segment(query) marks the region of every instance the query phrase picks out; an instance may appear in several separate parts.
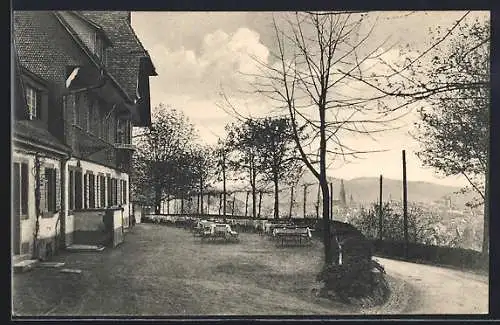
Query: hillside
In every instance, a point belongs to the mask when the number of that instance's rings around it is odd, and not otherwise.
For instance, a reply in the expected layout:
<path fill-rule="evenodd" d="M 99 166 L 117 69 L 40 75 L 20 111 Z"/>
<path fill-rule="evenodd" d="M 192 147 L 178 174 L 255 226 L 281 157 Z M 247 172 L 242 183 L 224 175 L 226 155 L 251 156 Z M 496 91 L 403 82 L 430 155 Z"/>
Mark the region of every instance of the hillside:
<path fill-rule="evenodd" d="M 413 202 L 430 203 L 450 197 L 452 203 L 455 208 L 460 209 L 464 207 L 466 202 L 470 201 L 474 197 L 473 193 L 463 194 L 457 194 L 461 187 L 446 186 L 428 182 L 408 181 L 408 201 Z M 347 203 L 352 197 L 354 204 L 370 204 L 378 201 L 379 193 L 379 178 L 375 177 L 361 177 L 348 180 L 344 180 L 344 185 Z M 312 174 L 308 173 L 301 178 L 298 184 L 294 189 L 294 212 L 302 216 L 304 197 L 304 184 L 310 184 L 307 188 L 307 193 L 306 200 L 308 213 L 314 214 L 318 191 L 318 183 Z M 401 180 L 387 179 L 383 179 L 383 200 L 387 201 L 391 200 L 402 201 L 403 189 Z M 289 211 L 290 205 L 290 188 L 285 186 L 280 194 L 280 209 L 282 212 Z M 329 177 L 329 183 L 333 182 L 334 191 L 334 200 L 340 199 L 340 185 L 342 180 Z M 263 195 L 263 207 L 271 208 L 273 203 L 273 194 Z"/>
<path fill-rule="evenodd" d="M 460 209 L 464 208 L 466 202 L 470 201 L 474 197 L 474 193 L 458 194 L 460 187 L 447 186 L 428 182 L 414 181 L 408 181 L 408 201 L 429 204 L 436 201 L 441 201 L 447 197 L 451 197 L 451 202 L 455 209 Z M 347 179 L 343 181 L 346 195 L 346 199 L 348 204 L 352 195 L 354 205 L 368 205 L 378 201 L 379 193 L 379 177 L 358 177 L 360 178 Z M 303 216 L 304 188 L 304 184 L 310 184 L 307 186 L 306 207 L 307 214 L 316 215 L 316 210 L 315 206 L 318 196 L 318 183 L 316 179 L 310 172 L 306 172 L 301 178 L 298 183 L 294 188 L 294 199 L 293 214 Z M 402 201 L 402 180 L 398 180 L 383 178 L 383 200 L 387 201 L 391 200 Z M 290 187 L 281 185 L 279 197 L 281 214 L 288 214 L 290 207 Z M 262 196 L 262 208 L 261 210 L 263 215 L 272 214 L 274 198 L 274 194 L 271 192 Z M 241 185 L 238 189 L 243 191 L 236 194 L 236 201 L 235 208 L 243 213 L 245 209 L 245 195 Z M 336 178 L 329 177 L 329 182 L 333 183 L 334 191 L 334 200 L 338 200 L 339 198 L 341 180 Z M 249 212 L 251 204 L 251 196 L 249 199 Z M 214 200 L 215 206 L 219 203 Z M 232 202 L 232 197 L 227 200 Z"/>

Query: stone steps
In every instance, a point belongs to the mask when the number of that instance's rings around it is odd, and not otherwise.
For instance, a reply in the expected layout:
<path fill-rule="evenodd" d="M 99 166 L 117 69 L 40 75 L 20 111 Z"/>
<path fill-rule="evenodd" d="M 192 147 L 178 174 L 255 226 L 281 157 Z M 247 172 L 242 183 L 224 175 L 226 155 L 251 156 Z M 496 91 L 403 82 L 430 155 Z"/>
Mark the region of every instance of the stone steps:
<path fill-rule="evenodd" d="M 104 246 L 96 245 L 88 245 L 78 244 L 74 244 L 66 247 L 66 250 L 72 252 L 100 252 L 104 250 L 105 248 Z"/>
<path fill-rule="evenodd" d="M 28 259 L 24 259 L 26 260 L 19 261 L 13 264 L 13 269 L 14 273 L 19 273 L 26 272 L 33 269 L 34 267 L 38 265 L 39 261 L 38 260 Z"/>

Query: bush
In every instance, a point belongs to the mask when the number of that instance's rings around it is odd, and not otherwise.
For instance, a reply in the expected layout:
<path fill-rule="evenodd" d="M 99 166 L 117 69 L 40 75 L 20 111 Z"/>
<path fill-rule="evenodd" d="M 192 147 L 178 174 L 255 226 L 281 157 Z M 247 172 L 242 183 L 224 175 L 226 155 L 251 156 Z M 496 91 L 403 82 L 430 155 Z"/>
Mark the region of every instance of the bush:
<path fill-rule="evenodd" d="M 343 302 L 350 302 L 352 298 L 356 299 L 368 297 L 375 299 L 377 303 L 381 303 L 386 300 L 389 294 L 389 288 L 384 276 L 385 272 L 382 266 L 373 260 L 363 259 L 353 260 L 349 263 L 325 266 L 322 271 L 317 275 L 317 280 L 323 282 L 325 293 L 331 292 Z"/>

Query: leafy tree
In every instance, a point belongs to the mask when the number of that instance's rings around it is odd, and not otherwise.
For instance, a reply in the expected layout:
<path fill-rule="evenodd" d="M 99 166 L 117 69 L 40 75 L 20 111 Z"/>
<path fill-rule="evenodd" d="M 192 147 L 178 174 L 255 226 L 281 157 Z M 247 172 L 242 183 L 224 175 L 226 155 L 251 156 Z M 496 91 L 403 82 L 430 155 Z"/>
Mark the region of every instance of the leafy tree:
<path fill-rule="evenodd" d="M 155 213 L 160 213 L 162 201 L 172 196 L 185 195 L 197 184 L 197 179 L 193 169 L 193 157 L 189 149 L 193 144 L 196 134 L 193 126 L 183 114 L 182 112 L 168 108 L 161 103 L 155 110 L 153 116 L 152 127 L 135 140 L 137 149 L 133 157 L 133 172 L 131 176 L 135 194 L 141 197 L 146 202 L 155 206 Z"/>
<path fill-rule="evenodd" d="M 403 63 L 392 63 L 379 58 L 380 63 L 389 71 L 384 75 L 371 79 L 365 78 L 360 74 L 348 73 L 349 77 L 369 86 L 383 96 L 393 96 L 403 102 L 390 110 L 396 110 L 414 103 L 422 103 L 424 107 L 419 110 L 421 121 L 417 123 L 417 131 L 416 138 L 422 143 L 422 150 L 417 154 L 425 165 L 432 167 L 448 176 L 453 175 L 461 175 L 466 178 L 472 189 L 479 195 L 479 200 L 474 204 L 484 204 L 483 241 L 483 253 L 488 252 L 489 239 L 488 181 L 489 155 L 488 142 L 489 138 L 490 80 L 490 24 L 488 20 L 468 19 L 471 12 L 467 12 L 447 30 L 439 26 L 432 32 L 432 45 L 423 51 L 417 51 L 415 56 L 402 49 L 401 57 L 407 57 Z"/>
<path fill-rule="evenodd" d="M 408 230 L 410 242 L 431 245 L 456 246 L 457 237 L 454 231 L 448 233 L 439 231 L 438 225 L 441 221 L 440 217 L 434 213 L 426 212 L 421 208 L 415 205 L 409 206 L 408 217 Z M 404 232 L 403 217 L 401 209 L 393 204 L 389 203 L 384 203 L 382 211 L 382 222 L 383 230 L 382 239 L 394 241 L 404 241 Z M 380 238 L 378 233 L 379 217 L 379 204 L 375 204 L 369 209 L 364 209 L 357 215 L 353 217 L 351 221 L 363 234 L 369 238 L 375 239 Z"/>
<path fill-rule="evenodd" d="M 263 172 L 263 180 L 272 182 L 274 185 L 274 217 L 279 219 L 279 183 L 283 182 L 289 185 L 297 179 L 301 172 L 303 165 L 298 157 L 290 119 L 285 117 L 273 118 L 270 117 L 257 120 L 251 125 L 257 129 L 251 133 L 257 136 L 256 140 L 260 149 L 258 152 L 260 164 L 258 167 Z"/>
<path fill-rule="evenodd" d="M 203 213 L 203 193 L 204 189 L 208 187 L 210 182 L 214 177 L 215 173 L 214 172 L 217 163 L 217 159 L 215 149 L 208 146 L 194 146 L 192 153 L 191 151 L 193 165 L 192 170 L 196 179 L 198 183 L 198 189 L 197 193 L 198 199 L 197 208 L 199 213 Z"/>
<path fill-rule="evenodd" d="M 433 57 L 431 67 L 426 72 L 431 85 L 456 85 L 451 89 L 434 94 L 427 99 L 430 105 L 420 110 L 421 119 L 417 124 L 417 137 L 423 149 L 417 154 L 424 164 L 435 168 L 446 175 L 461 175 L 466 178 L 472 188 L 479 195 L 479 204 L 485 204 L 483 239 L 483 252 L 488 252 L 489 214 L 485 202 L 487 198 L 487 187 L 489 144 L 490 77 L 489 52 L 490 27 L 488 22 L 475 21 L 471 23 L 465 23 L 460 26 L 456 35 L 451 38 L 448 46 L 444 48 L 440 54 Z"/>
<path fill-rule="evenodd" d="M 215 152 L 216 163 L 215 164 L 215 169 L 217 177 L 216 180 L 218 181 L 222 181 L 223 189 L 222 193 L 223 199 L 223 214 L 225 217 L 227 210 L 227 190 L 226 188 L 229 170 L 229 157 L 231 150 L 228 144 L 227 139 L 219 139 L 216 146 L 214 150 Z"/>
<path fill-rule="evenodd" d="M 257 216 L 257 188 L 258 176 L 262 173 L 261 162 L 261 157 L 259 153 L 260 148 L 258 140 L 259 139 L 258 130 L 259 132 L 258 123 L 255 119 L 246 119 L 245 121 L 228 125 L 228 145 L 231 151 L 231 155 L 228 161 L 232 171 L 243 171 L 247 175 L 251 187 L 252 199 L 252 215 L 255 219 Z"/>

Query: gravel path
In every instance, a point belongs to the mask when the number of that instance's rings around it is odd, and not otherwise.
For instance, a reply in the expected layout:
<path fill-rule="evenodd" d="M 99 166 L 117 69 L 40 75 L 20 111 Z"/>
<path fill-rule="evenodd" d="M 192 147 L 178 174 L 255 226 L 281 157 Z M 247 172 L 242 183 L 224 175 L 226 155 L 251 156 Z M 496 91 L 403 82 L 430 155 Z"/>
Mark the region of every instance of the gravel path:
<path fill-rule="evenodd" d="M 13 279 L 13 311 L 18 315 L 55 315 L 86 316 L 121 315 L 144 316 L 187 315 L 331 315 L 354 314 L 433 313 L 474 313 L 487 312 L 488 294 L 488 284 L 487 279 L 452 270 L 383 259 L 379 259 L 387 271 L 393 292 L 387 304 L 381 307 L 364 309 L 313 297 L 311 291 L 315 277 L 321 266 L 323 249 L 317 241 L 310 246 L 295 248 L 277 248 L 274 243 L 261 236 L 253 234 L 241 234 L 241 243 L 233 244 L 202 243 L 187 230 L 151 224 L 140 224 L 127 234 L 125 243 L 114 249 L 107 249 L 99 253 L 63 253 L 53 260 L 66 262 L 65 267 L 82 269 L 82 274 L 62 274 L 56 269 L 37 268 L 24 274 L 16 274 Z"/>

